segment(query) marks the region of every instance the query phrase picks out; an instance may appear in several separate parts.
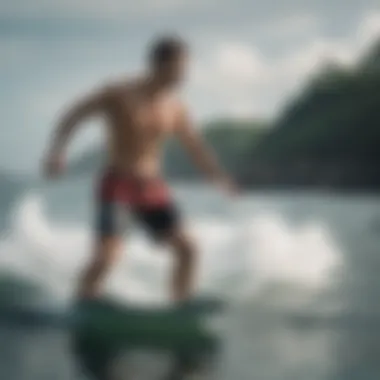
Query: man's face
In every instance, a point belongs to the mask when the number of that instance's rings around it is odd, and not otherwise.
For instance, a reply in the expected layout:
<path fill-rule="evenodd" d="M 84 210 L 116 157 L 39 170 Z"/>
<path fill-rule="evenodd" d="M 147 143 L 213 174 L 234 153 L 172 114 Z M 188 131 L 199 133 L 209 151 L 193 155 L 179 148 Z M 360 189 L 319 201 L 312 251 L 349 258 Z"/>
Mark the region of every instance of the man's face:
<path fill-rule="evenodd" d="M 162 82 L 167 85 L 172 86 L 180 85 L 186 78 L 188 62 L 188 57 L 186 53 L 182 53 L 177 56 L 163 63 L 157 68 L 156 73 L 159 77 Z"/>

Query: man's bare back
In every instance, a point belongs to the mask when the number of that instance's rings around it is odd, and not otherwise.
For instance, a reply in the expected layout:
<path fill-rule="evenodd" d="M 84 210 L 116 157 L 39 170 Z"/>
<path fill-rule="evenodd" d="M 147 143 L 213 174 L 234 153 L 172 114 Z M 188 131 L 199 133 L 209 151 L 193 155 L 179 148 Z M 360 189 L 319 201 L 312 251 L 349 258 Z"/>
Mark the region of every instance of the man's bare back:
<path fill-rule="evenodd" d="M 79 291 L 79 297 L 92 297 L 97 295 L 103 278 L 114 261 L 121 242 L 121 232 L 118 220 L 117 211 L 122 205 L 134 212 L 136 217 L 147 230 L 151 236 L 169 244 L 176 254 L 171 289 L 173 298 L 177 300 L 187 299 L 191 292 L 195 263 L 195 248 L 191 240 L 184 231 L 178 211 L 169 189 L 161 174 L 161 153 L 165 139 L 170 135 L 174 135 L 208 178 L 228 192 L 235 191 L 234 183 L 219 166 L 214 156 L 192 124 L 189 114 L 175 91 L 184 74 L 187 61 L 187 51 L 181 40 L 168 38 L 157 42 L 150 52 L 149 73 L 141 78 L 109 85 L 91 94 L 72 106 L 61 119 L 58 125 L 44 165 L 45 173 L 49 176 L 58 174 L 64 167 L 65 149 L 72 134 L 81 123 L 89 117 L 97 115 L 104 117 L 107 142 L 107 161 L 96 190 L 96 240 L 94 257 L 84 272 Z"/>

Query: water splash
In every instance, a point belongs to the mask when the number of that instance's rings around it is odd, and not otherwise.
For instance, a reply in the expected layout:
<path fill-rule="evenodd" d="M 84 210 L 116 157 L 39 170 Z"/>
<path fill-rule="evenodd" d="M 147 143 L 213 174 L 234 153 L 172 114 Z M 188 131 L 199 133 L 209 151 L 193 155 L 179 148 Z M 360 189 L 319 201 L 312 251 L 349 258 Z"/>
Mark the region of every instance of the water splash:
<path fill-rule="evenodd" d="M 315 222 L 300 226 L 292 225 L 279 215 L 274 213 L 263 213 L 251 218 L 223 219 L 203 218 L 190 220 L 189 230 L 196 240 L 199 250 L 198 290 L 204 292 L 214 292 L 230 299 L 251 299 L 267 293 L 268 289 L 281 288 L 301 289 L 309 294 L 317 294 L 332 285 L 337 269 L 341 263 L 341 254 L 337 245 L 327 228 L 320 223 Z M 62 297 L 69 297 L 73 291 L 80 271 L 90 257 L 91 243 L 91 232 L 88 226 L 80 224 L 60 224 L 48 218 L 43 207 L 43 199 L 37 194 L 30 194 L 22 200 L 14 211 L 13 224 L 8 236 L 0 242 L 0 265 L 6 268 L 34 279 Z M 120 260 L 112 271 L 105 285 L 106 290 L 120 297 L 132 299 L 139 302 L 162 302 L 166 300 L 169 274 L 172 263 L 171 255 L 166 247 L 158 247 L 152 244 L 142 235 L 129 236 Z"/>

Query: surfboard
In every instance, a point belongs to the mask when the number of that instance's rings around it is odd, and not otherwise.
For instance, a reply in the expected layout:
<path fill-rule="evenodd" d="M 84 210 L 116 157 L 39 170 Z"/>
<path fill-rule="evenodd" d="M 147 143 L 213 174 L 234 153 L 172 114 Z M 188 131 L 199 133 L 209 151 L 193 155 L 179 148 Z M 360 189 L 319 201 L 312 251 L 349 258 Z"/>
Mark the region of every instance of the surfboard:
<path fill-rule="evenodd" d="M 224 302 L 211 296 L 192 300 L 182 304 L 169 306 L 143 307 L 106 298 L 91 301 L 78 303 L 69 310 L 57 309 L 35 308 L 23 305 L 0 306 L 0 320 L 16 325 L 20 328 L 46 328 L 65 329 L 70 333 L 73 351 L 78 363 L 95 379 L 101 379 L 120 353 L 129 354 L 137 350 L 162 352 L 170 354 L 174 362 L 173 367 L 173 373 L 184 373 L 188 368 L 197 369 L 216 360 L 221 346 L 220 336 L 210 326 L 210 317 L 218 316 L 225 310 L 226 306 Z"/>
<path fill-rule="evenodd" d="M 100 339 L 110 344 L 115 345 L 126 341 L 133 345 L 167 348 L 175 348 L 181 346 L 188 346 L 200 344 L 205 344 L 205 337 L 210 335 L 209 324 L 210 316 L 221 313 L 226 305 L 220 300 L 212 298 L 195 299 L 182 304 L 169 306 L 142 307 L 131 304 L 124 304 L 108 298 L 94 300 L 78 303 L 74 312 L 79 319 L 76 328 L 77 333 L 90 335 L 92 339 Z"/>
<path fill-rule="evenodd" d="M 174 305 L 166 307 L 140 307 L 130 304 L 123 304 L 110 299 L 100 299 L 89 302 L 85 302 L 77 305 L 77 312 L 81 317 L 81 321 L 76 325 L 73 342 L 75 351 L 85 369 L 96 378 L 102 378 L 106 369 L 112 367 L 112 363 L 121 352 L 127 357 L 137 350 L 160 352 L 166 354 L 170 354 L 172 361 L 172 379 L 182 378 L 181 374 L 190 369 L 196 371 L 215 362 L 219 352 L 220 344 L 220 337 L 209 329 L 208 317 L 220 314 L 225 308 L 225 304 L 220 300 L 213 298 L 204 298 L 190 301 L 181 305 Z M 128 359 L 123 361 L 129 363 Z"/>

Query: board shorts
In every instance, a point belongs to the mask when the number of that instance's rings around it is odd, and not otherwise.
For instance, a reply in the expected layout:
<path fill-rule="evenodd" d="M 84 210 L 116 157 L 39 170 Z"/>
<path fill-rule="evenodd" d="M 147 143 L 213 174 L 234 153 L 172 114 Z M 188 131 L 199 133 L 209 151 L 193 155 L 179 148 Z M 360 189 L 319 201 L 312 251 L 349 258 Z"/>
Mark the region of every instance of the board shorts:
<path fill-rule="evenodd" d="M 161 240 L 168 236 L 177 226 L 179 221 L 179 215 L 167 185 L 161 178 L 155 178 L 143 179 L 119 173 L 109 170 L 102 174 L 98 183 L 96 194 L 96 232 L 98 237 L 103 237 L 116 236 L 122 234 L 125 226 L 125 213 L 129 214 L 140 224 L 144 227 L 150 236 L 156 240 Z"/>

